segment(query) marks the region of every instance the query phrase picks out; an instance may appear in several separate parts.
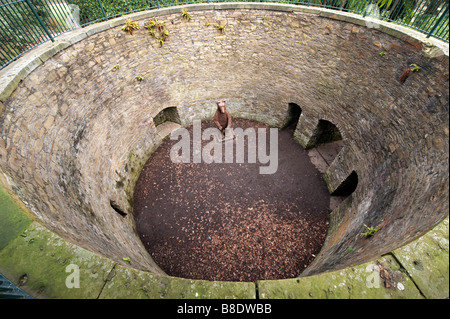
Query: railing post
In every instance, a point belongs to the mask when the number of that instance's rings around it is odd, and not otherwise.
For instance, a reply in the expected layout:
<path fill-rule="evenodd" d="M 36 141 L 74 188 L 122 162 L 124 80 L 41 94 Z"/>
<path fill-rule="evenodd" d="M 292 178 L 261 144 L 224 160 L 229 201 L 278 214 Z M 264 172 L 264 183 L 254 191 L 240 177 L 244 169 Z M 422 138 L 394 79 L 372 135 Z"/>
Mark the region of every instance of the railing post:
<path fill-rule="evenodd" d="M 435 24 L 429 33 L 428 32 L 427 38 L 431 37 L 431 36 L 437 27 L 441 22 L 444 17 L 445 16 L 446 16 L 449 10 L 449 6 L 447 6 L 447 7 L 444 13 L 443 13 L 439 19 Z"/>
<path fill-rule="evenodd" d="M 52 42 L 56 42 L 55 41 L 53 37 L 48 29 L 45 25 L 42 20 L 37 13 L 34 7 L 30 2 L 29 0 L 25 0 L 28 5 L 37 19 L 39 23 L 48 36 Z"/>
<path fill-rule="evenodd" d="M 102 4 L 100 0 L 97 0 L 98 3 L 101 9 L 104 16 L 105 21 L 109 19 L 108 18 Z"/>
<path fill-rule="evenodd" d="M 160 5 L 159 0 L 157 0 L 157 4 L 158 10 L 160 7 Z"/>

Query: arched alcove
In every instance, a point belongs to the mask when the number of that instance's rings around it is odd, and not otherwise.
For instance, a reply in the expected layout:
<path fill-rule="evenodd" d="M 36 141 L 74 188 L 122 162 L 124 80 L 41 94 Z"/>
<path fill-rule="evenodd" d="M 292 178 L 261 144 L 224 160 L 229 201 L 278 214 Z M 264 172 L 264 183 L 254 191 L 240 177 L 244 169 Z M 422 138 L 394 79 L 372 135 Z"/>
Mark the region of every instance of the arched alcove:
<path fill-rule="evenodd" d="M 180 115 L 179 117 L 178 111 L 176 107 L 167 107 L 160 111 L 153 119 L 155 126 L 158 126 L 166 122 L 171 122 L 179 124 L 181 124 Z"/>
<path fill-rule="evenodd" d="M 297 104 L 293 103 L 289 103 L 288 106 L 286 117 L 282 127 L 283 129 L 288 127 L 295 126 L 294 129 L 296 127 L 302 112 L 302 109 Z"/>

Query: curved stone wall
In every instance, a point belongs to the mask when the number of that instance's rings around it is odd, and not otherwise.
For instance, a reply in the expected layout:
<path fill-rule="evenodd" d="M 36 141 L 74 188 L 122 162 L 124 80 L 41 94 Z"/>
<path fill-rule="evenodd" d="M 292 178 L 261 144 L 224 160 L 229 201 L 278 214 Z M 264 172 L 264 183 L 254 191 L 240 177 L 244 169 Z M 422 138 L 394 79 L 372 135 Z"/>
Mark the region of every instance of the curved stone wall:
<path fill-rule="evenodd" d="M 75 44 L 55 44 L 55 56 L 39 58 L 45 62 L 36 64 L 11 95 L 3 93 L 0 108 L 0 167 L 15 191 L 44 225 L 64 238 L 96 253 L 122 263 L 122 257 L 129 257 L 136 268 L 161 273 L 137 237 L 133 223 L 132 200 L 133 189 L 141 168 L 165 136 L 152 120 L 164 108 L 176 107 L 182 125 L 190 125 L 194 119 L 212 118 L 217 99 L 225 99 L 233 116 L 253 119 L 280 127 L 285 120 L 289 103 L 296 103 L 303 110 L 294 136 L 304 147 L 310 147 L 320 119 L 336 124 L 343 137 L 344 147 L 325 175 L 330 191 L 335 190 L 354 170 L 358 176 L 358 188 L 332 213 L 330 230 L 323 250 L 303 275 L 311 275 L 365 262 L 405 244 L 429 230 L 448 214 L 448 100 L 448 54 L 407 36 L 395 37 L 364 25 L 364 21 L 323 10 L 311 10 L 296 6 L 246 4 L 242 5 L 210 5 L 188 6 L 193 19 L 185 22 L 181 15 L 181 7 L 135 14 L 142 28 L 131 35 L 121 30 L 126 18 L 120 18 L 66 35 Z M 164 21 L 170 36 L 162 47 L 143 26 L 153 15 Z M 405 69 L 412 63 L 422 66 L 401 85 L 397 80 Z M 371 237 L 361 236 L 365 225 L 381 229 Z M 216 25 L 225 26 L 224 32 L 220 32 Z"/>

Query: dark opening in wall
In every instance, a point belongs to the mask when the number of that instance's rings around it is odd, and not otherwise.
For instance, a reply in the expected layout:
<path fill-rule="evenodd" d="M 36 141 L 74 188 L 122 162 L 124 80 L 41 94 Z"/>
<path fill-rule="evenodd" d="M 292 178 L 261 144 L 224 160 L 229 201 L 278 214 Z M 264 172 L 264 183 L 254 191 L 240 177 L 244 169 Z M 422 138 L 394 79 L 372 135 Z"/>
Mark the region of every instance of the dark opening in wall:
<path fill-rule="evenodd" d="M 352 170 L 352 172 L 343 182 L 331 195 L 336 196 L 340 196 L 347 197 L 351 195 L 356 189 L 358 184 L 358 176 L 356 172 Z"/>
<path fill-rule="evenodd" d="M 330 209 L 333 210 L 336 208 L 353 193 L 356 189 L 358 185 L 358 176 L 356 172 L 352 171 L 348 177 L 343 181 L 335 191 L 330 194 L 331 195 L 330 200 Z"/>
<path fill-rule="evenodd" d="M 181 124 L 181 121 L 176 107 L 169 107 L 160 111 L 153 119 L 155 126 L 162 124 L 167 121 L 172 122 L 179 124 Z"/>
<path fill-rule="evenodd" d="M 315 144 L 318 145 L 326 143 L 329 143 L 337 141 L 342 140 L 342 136 L 338 128 L 332 123 L 326 120 L 319 120 L 319 123 L 317 129 L 317 135 Z"/>
<path fill-rule="evenodd" d="M 120 216 L 125 217 L 127 216 L 127 214 L 115 201 L 111 200 L 110 203 L 110 205 Z"/>
<path fill-rule="evenodd" d="M 342 136 L 338 128 L 331 122 L 324 120 L 319 120 L 319 121 L 313 133 L 306 146 L 306 149 L 310 149 L 308 153 L 313 163 L 321 173 L 325 173 L 340 152 L 344 145 L 344 141 L 342 140 Z"/>
<path fill-rule="evenodd" d="M 302 111 L 300 107 L 296 104 L 292 103 L 289 103 L 286 118 L 284 123 L 282 127 L 282 129 L 287 128 L 294 125 L 296 126 L 301 115 Z"/>

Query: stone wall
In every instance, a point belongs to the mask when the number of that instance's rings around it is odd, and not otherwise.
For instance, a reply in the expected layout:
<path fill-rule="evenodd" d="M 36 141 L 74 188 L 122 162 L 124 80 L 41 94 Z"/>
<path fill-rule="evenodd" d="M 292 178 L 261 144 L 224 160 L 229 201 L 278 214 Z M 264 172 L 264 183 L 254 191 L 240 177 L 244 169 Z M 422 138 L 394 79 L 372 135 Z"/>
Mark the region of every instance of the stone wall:
<path fill-rule="evenodd" d="M 448 57 L 438 51 L 430 55 L 424 44 L 406 37 L 406 41 L 365 26 L 346 22 L 331 13 L 328 17 L 298 7 L 261 5 L 244 6 L 188 6 L 193 20 L 182 20 L 181 7 L 141 14 L 140 29 L 131 35 L 121 30 L 125 17 L 102 25 L 103 32 L 97 32 L 55 54 L 29 74 L 0 106 L 0 167 L 16 192 L 46 226 L 64 238 L 94 252 L 121 262 L 123 257 L 131 257 L 136 268 L 161 272 L 148 255 L 135 232 L 132 209 L 133 188 L 142 166 L 162 141 L 152 119 L 164 108 L 176 106 L 182 125 L 190 125 L 194 119 L 204 119 L 213 117 L 216 100 L 225 99 L 233 116 L 254 119 L 278 127 L 285 122 L 289 103 L 296 103 L 303 110 L 294 136 L 304 146 L 308 145 L 321 119 L 337 125 L 345 145 L 325 176 L 332 192 L 354 171 L 358 174 L 358 186 L 354 193 L 331 214 L 332 222 L 324 248 L 304 275 L 339 269 L 367 261 L 407 243 L 430 229 L 448 214 L 448 88 Z M 165 22 L 169 37 L 162 47 L 143 27 L 153 14 Z M 422 67 L 401 84 L 396 80 L 412 62 Z M 382 229 L 369 238 L 359 235 L 365 231 L 364 224 Z M 223 33 L 214 25 L 226 25 Z"/>

